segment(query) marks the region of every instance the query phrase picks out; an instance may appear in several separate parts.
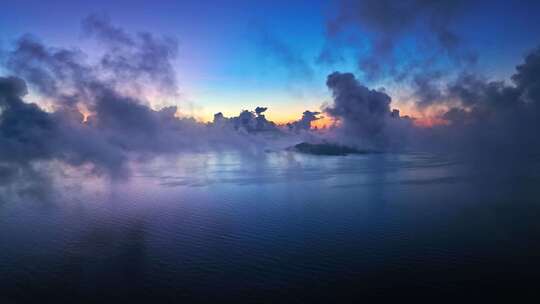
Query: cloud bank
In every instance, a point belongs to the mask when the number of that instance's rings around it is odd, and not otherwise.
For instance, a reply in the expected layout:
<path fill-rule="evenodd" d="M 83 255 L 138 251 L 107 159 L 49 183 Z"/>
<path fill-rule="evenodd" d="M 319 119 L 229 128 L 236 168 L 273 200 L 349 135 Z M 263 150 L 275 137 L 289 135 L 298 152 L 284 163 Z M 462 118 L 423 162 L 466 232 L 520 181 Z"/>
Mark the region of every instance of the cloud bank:
<path fill-rule="evenodd" d="M 257 153 L 270 149 L 280 149 L 301 142 L 333 142 L 357 148 L 390 152 L 411 150 L 420 151 L 441 151 L 473 155 L 485 155 L 489 153 L 524 151 L 531 154 L 540 154 L 540 141 L 537 134 L 540 129 L 540 49 L 533 50 L 517 68 L 511 83 L 490 80 L 464 70 L 455 78 L 434 86 L 433 81 L 442 75 L 430 68 L 422 69 L 411 78 L 417 90 L 417 103 L 422 106 L 442 104 L 448 107 L 435 118 L 445 123 L 431 128 L 420 128 L 414 124 L 414 118 L 400 115 L 399 109 L 392 109 L 392 97 L 382 89 L 371 89 L 352 73 L 335 72 L 328 75 L 326 84 L 333 99 L 318 111 L 304 111 L 300 119 L 281 126 L 265 118 L 266 106 L 244 111 L 234 117 L 226 117 L 221 113 L 215 114 L 213 122 L 206 123 L 190 118 L 180 118 L 176 105 L 154 110 L 150 105 L 151 91 L 175 98 L 180 95 L 173 62 L 177 55 L 177 40 L 166 37 L 157 37 L 149 33 L 130 34 L 112 24 L 106 16 L 94 15 L 83 20 L 84 37 L 97 40 L 103 51 L 95 61 L 81 50 L 49 47 L 30 35 L 22 36 L 11 49 L 2 52 L 5 68 L 10 74 L 0 78 L 0 188 L 6 188 L 17 181 L 26 193 L 43 183 L 35 179 L 43 177 L 39 167 L 48 162 L 57 162 L 67 166 L 82 168 L 92 174 L 106 174 L 113 177 L 129 176 L 129 160 L 188 152 L 232 150 Z M 362 2 L 364 19 L 352 12 L 338 18 L 332 31 L 339 32 L 346 25 L 360 23 L 382 33 L 380 45 L 392 49 L 397 37 L 418 22 L 430 24 L 437 43 L 451 53 L 457 45 L 446 19 L 439 20 L 438 16 L 445 10 L 454 10 L 453 5 L 445 2 L 419 7 L 421 1 L 412 1 L 397 9 L 395 2 Z M 314 130 L 313 124 L 323 115 L 335 123 L 324 130 Z M 40 100 L 37 104 L 28 101 L 30 91 Z M 395 23 L 385 21 L 387 16 L 398 17 Z M 396 15 L 399 10 L 404 16 Z"/>
<path fill-rule="evenodd" d="M 400 117 L 398 110 L 391 111 L 390 107 L 391 97 L 384 92 L 370 89 L 360 83 L 353 74 L 334 72 L 328 76 L 326 84 L 332 93 L 333 103 L 324 109 L 326 113 L 337 120 L 339 124 L 335 129 L 336 134 L 342 142 L 365 148 L 387 149 L 397 147 L 402 131 L 410 127 L 410 119 Z"/>
<path fill-rule="evenodd" d="M 172 62 L 177 54 L 177 44 L 174 39 L 157 37 L 149 33 L 130 34 L 112 25 L 106 17 L 95 15 L 83 20 L 83 31 L 86 37 L 95 39 L 102 46 L 103 52 L 97 60 L 91 61 L 82 50 L 49 47 L 30 35 L 22 36 L 4 55 L 5 68 L 12 76 L 0 76 L 0 179 L 4 185 L 9 181 L 22 180 L 24 176 L 36 176 L 35 169 L 40 163 L 52 161 L 87 169 L 92 173 L 120 177 L 128 175 L 127 163 L 130 159 L 152 157 L 157 155 L 214 150 L 233 149 L 245 151 L 267 148 L 271 141 L 260 133 L 271 133 L 273 138 L 281 138 L 286 130 L 267 120 L 263 114 L 266 108 L 258 107 L 254 112 L 244 111 L 237 117 L 227 118 L 216 113 L 216 120 L 209 124 L 197 121 L 192 118 L 178 118 L 176 105 L 153 110 L 145 93 L 149 91 L 157 91 L 167 96 L 178 97 L 178 87 Z M 34 92 L 39 100 L 39 104 L 26 101 L 29 91 Z"/>

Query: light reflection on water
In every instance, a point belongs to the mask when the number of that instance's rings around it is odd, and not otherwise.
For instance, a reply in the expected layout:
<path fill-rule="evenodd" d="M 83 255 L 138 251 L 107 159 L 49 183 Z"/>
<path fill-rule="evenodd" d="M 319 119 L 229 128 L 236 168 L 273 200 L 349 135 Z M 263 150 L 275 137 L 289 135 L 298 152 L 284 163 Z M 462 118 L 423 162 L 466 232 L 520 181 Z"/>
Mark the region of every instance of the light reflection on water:
<path fill-rule="evenodd" d="M 62 185 L 61 196 L 52 202 L 8 201 L 0 205 L 0 295 L 7 300 L 30 300 L 35 298 L 60 297 L 64 299 L 93 298 L 110 295 L 151 298 L 244 296 L 256 301 L 262 298 L 291 295 L 300 300 L 332 294 L 331 290 L 367 293 L 384 290 L 396 285 L 409 290 L 449 290 L 477 280 L 491 287 L 536 279 L 538 266 L 537 252 L 540 247 L 540 214 L 537 164 L 511 170 L 482 166 L 443 157 L 424 154 L 383 154 L 340 157 L 325 157 L 283 153 L 267 153 L 252 156 L 228 153 L 206 153 L 156 159 L 132 165 L 132 176 L 126 180 L 114 180 L 104 177 L 77 176 L 76 172 L 58 178 L 56 185 Z"/>

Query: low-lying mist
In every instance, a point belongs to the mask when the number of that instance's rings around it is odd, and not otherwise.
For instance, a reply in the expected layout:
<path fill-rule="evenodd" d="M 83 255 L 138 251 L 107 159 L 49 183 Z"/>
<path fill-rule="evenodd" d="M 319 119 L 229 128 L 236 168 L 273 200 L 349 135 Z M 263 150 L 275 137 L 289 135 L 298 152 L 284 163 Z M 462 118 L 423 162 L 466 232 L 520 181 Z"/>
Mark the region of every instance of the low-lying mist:
<path fill-rule="evenodd" d="M 420 78 L 415 78 L 418 85 L 419 108 L 441 103 L 448 109 L 436 117 L 441 123 L 428 128 L 417 126 L 414 117 L 400 115 L 399 109 L 392 109 L 392 98 L 383 90 L 370 89 L 351 73 L 334 72 L 327 77 L 327 86 L 334 100 L 317 111 L 306 110 L 298 120 L 280 126 L 265 117 L 266 107 L 261 106 L 251 111 L 245 110 L 235 117 L 226 117 L 220 113 L 215 114 L 213 122 L 204 122 L 182 115 L 176 106 L 153 109 L 147 92 L 155 92 L 173 99 L 180 95 L 172 60 L 177 56 L 178 42 L 174 39 L 146 33 L 131 34 L 114 25 L 104 16 L 92 15 L 82 22 L 84 36 L 95 41 L 103 49 L 98 59 L 92 60 L 82 49 L 49 47 L 31 35 L 22 36 L 11 48 L 2 51 L 2 63 L 7 75 L 0 77 L 0 188 L 2 192 L 21 195 L 41 193 L 40 188 L 47 187 L 51 170 L 77 170 L 89 175 L 104 175 L 114 179 L 129 178 L 131 171 L 128 164 L 132 161 L 145 161 L 154 157 L 190 153 L 234 151 L 249 156 L 264 154 L 269 151 L 280 151 L 299 143 L 334 143 L 358 149 L 366 149 L 387 153 L 398 153 L 411 151 L 452 153 L 476 159 L 494 159 L 497 164 L 522 160 L 524 155 L 537 157 L 540 152 L 540 66 L 540 49 L 532 50 L 517 67 L 511 83 L 491 80 L 465 71 L 436 90 Z M 333 124 L 317 129 L 311 124 L 323 116 L 330 118 Z"/>

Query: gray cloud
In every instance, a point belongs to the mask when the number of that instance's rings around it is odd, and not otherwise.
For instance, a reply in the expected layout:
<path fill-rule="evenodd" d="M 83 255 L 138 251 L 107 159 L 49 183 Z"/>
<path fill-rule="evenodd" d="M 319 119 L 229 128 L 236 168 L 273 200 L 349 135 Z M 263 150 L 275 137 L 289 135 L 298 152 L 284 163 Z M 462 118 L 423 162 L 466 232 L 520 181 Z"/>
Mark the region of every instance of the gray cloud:
<path fill-rule="evenodd" d="M 475 53 L 468 47 L 468 43 L 457 25 L 464 16 L 475 4 L 465 1 L 436 1 L 414 0 L 409 1 L 375 0 L 356 1 L 352 0 L 341 0 L 334 6 L 334 10 L 329 12 L 329 17 L 326 28 L 327 40 L 318 57 L 318 63 L 331 64 L 345 60 L 344 50 L 353 50 L 360 77 L 368 82 L 393 81 L 401 85 L 408 84 L 413 91 L 411 96 L 421 110 L 436 103 L 447 102 L 441 98 L 444 93 L 440 83 L 446 81 L 451 72 L 469 70 L 474 66 L 477 60 Z"/>
<path fill-rule="evenodd" d="M 176 94 L 178 89 L 176 76 L 172 61 L 177 56 L 178 50 L 178 41 L 171 37 L 156 37 L 150 33 L 146 32 L 141 32 L 136 35 L 130 35 L 120 28 L 113 26 L 106 15 L 91 15 L 83 20 L 82 24 L 83 30 L 86 36 L 96 38 L 106 49 L 106 53 L 101 59 L 101 68 L 106 72 L 112 73 L 114 81 L 128 80 L 131 84 L 134 80 L 142 82 L 148 82 L 157 86 L 159 90 L 167 94 Z"/>
<path fill-rule="evenodd" d="M 65 111 L 50 113 L 41 110 L 37 105 L 25 102 L 21 99 L 26 93 L 26 86 L 23 80 L 13 77 L 8 78 L 0 78 L 0 143 L 3 148 L 0 153 L 0 163 L 27 165 L 29 162 L 42 160 L 57 159 L 75 165 L 90 162 L 100 167 L 115 170 L 120 169 L 125 157 L 119 149 L 112 148 L 96 131 L 81 124 L 82 114 Z"/>
<path fill-rule="evenodd" d="M 396 133 L 392 132 L 397 121 L 403 121 L 399 116 L 399 112 L 392 112 L 390 108 L 391 97 L 384 92 L 370 89 L 360 83 L 353 74 L 334 72 L 327 77 L 327 86 L 331 90 L 334 103 L 324 109 L 325 112 L 339 121 L 339 125 L 336 130 L 343 136 L 344 140 L 363 147 L 376 148 L 380 149 L 389 147 L 390 143 L 394 141 L 394 137 Z"/>
<path fill-rule="evenodd" d="M 516 73 L 512 76 L 513 84 L 508 84 L 502 81 L 489 81 L 479 76 L 471 74 L 462 75 L 448 85 L 445 98 L 451 98 L 459 100 L 460 104 L 455 106 L 441 116 L 448 121 L 450 125 L 437 127 L 433 130 L 432 139 L 442 147 L 463 153 L 480 152 L 490 157 L 515 154 L 518 150 L 527 155 L 540 153 L 540 141 L 537 135 L 540 130 L 540 67 L 540 49 L 536 49 L 527 55 L 524 62 L 516 67 Z"/>
<path fill-rule="evenodd" d="M 370 89 L 364 86 L 350 73 L 334 73 L 328 76 L 327 84 L 333 95 L 333 103 L 325 109 L 326 113 L 341 122 L 334 130 L 340 139 L 353 145 L 386 149 L 396 146 L 400 149 L 433 150 L 455 153 L 475 157 L 481 155 L 492 158 L 495 153 L 499 157 L 521 151 L 532 155 L 540 153 L 540 141 L 536 135 L 540 129 L 540 48 L 534 50 L 526 56 L 524 62 L 516 67 L 516 73 L 511 77 L 513 83 L 509 84 L 502 81 L 490 81 L 480 75 L 464 73 L 445 84 L 434 85 L 434 80 L 438 80 L 439 74 L 423 74 L 424 78 L 419 75 L 414 79 L 417 90 L 421 92 L 420 105 L 426 106 L 436 102 L 444 102 L 451 107 L 439 116 L 447 125 L 439 125 L 427 129 L 412 126 L 412 119 L 401 117 L 398 112 L 390 112 L 391 98 L 384 92 Z"/>
<path fill-rule="evenodd" d="M 93 72 L 89 66 L 83 65 L 85 55 L 80 51 L 76 49 L 68 49 L 50 48 L 45 46 L 35 38 L 29 35 L 25 35 L 18 40 L 13 51 L 7 52 L 6 66 L 9 71 L 25 79 L 40 94 L 47 97 L 53 97 L 58 106 L 66 105 L 71 107 L 75 98 L 74 93 L 81 94 L 85 92 L 84 87 L 92 78 Z"/>
<path fill-rule="evenodd" d="M 334 104 L 325 109 L 326 112 L 335 117 L 343 120 L 343 126 L 346 130 L 350 128 L 361 133 L 361 135 L 368 135 L 380 133 L 384 125 L 384 121 L 389 115 L 391 98 L 383 92 L 369 89 L 358 82 L 353 74 L 336 72 L 329 75 L 327 79 L 327 85 L 332 92 L 334 99 Z"/>
<path fill-rule="evenodd" d="M 167 89 L 166 93 L 175 94 L 177 90 L 172 63 L 175 53 L 175 48 L 170 39 L 158 39 L 147 33 L 131 35 L 112 25 L 104 16 L 91 16 L 83 22 L 84 32 L 104 45 L 103 53 L 96 63 L 89 62 L 81 50 L 49 47 L 29 35 L 22 36 L 5 55 L 6 69 L 19 77 L 0 77 L 0 163 L 3 177 L 8 179 L 17 168 L 31 168 L 33 163 L 55 160 L 74 166 L 90 166 L 93 173 L 105 173 L 114 176 L 127 176 L 126 162 L 134 157 L 145 157 L 158 154 L 215 149 L 235 149 L 244 150 L 248 147 L 264 147 L 267 141 L 257 138 L 258 133 L 269 131 L 278 134 L 283 133 L 279 127 L 264 116 L 266 108 L 258 107 L 255 112 L 243 111 L 239 116 L 228 119 L 221 116 L 222 120 L 230 123 L 220 124 L 218 115 L 215 123 L 209 124 L 198 122 L 191 118 L 176 118 L 177 107 L 172 106 L 157 110 L 152 109 L 138 95 L 138 89 L 149 85 Z M 28 91 L 27 85 L 53 105 L 52 111 L 46 111 L 38 105 L 23 100 Z M 81 106 L 90 112 L 86 120 L 79 110 Z"/>
<path fill-rule="evenodd" d="M 312 124 L 311 123 L 322 118 L 318 116 L 322 113 L 320 112 L 316 112 L 308 111 L 308 110 L 303 112 L 301 119 L 297 121 L 290 123 L 287 124 L 288 128 L 294 132 L 307 131 L 311 130 L 312 126 Z"/>
<path fill-rule="evenodd" d="M 224 128 L 251 134 L 263 132 L 272 132 L 278 134 L 283 132 L 274 122 L 267 120 L 263 113 L 268 109 L 265 107 L 257 107 L 254 111 L 243 110 L 238 116 L 229 118 L 225 117 L 221 112 L 214 115 L 214 120 L 213 122 L 214 126 L 224 127 Z"/>
<path fill-rule="evenodd" d="M 384 92 L 370 89 L 364 86 L 350 73 L 334 73 L 328 76 L 327 84 L 333 95 L 333 103 L 325 109 L 326 113 L 341 122 L 333 131 L 338 135 L 337 139 L 349 144 L 364 147 L 374 147 L 385 150 L 391 150 L 395 148 L 454 153 L 469 157 L 482 157 L 486 159 L 506 157 L 520 153 L 527 155 L 540 155 L 540 140 L 537 135 L 540 129 L 540 47 L 527 55 L 523 63 L 517 66 L 510 84 L 500 81 L 490 81 L 479 75 L 468 73 L 463 73 L 453 80 L 438 87 L 432 87 L 431 79 L 437 79 L 437 74 L 430 79 L 415 78 L 418 88 L 425 98 L 420 101 L 427 104 L 439 101 L 446 101 L 450 108 L 438 117 L 448 123 L 430 128 L 413 127 L 412 119 L 400 116 L 397 110 L 390 111 L 391 98 Z"/>
<path fill-rule="evenodd" d="M 435 103 L 440 103 L 443 99 L 444 94 L 441 90 L 440 86 L 438 82 L 443 78 L 443 73 L 439 71 L 427 71 L 423 73 L 418 73 L 413 76 L 412 82 L 412 86 L 414 90 L 414 96 L 416 99 L 416 103 L 420 108 L 424 108 L 431 105 Z"/>
<path fill-rule="evenodd" d="M 352 74 L 335 72 L 329 75 L 326 83 L 334 100 L 321 111 L 338 123 L 322 132 L 310 132 L 312 122 L 320 118 L 320 112 L 305 111 L 300 119 L 285 126 L 279 126 L 265 117 L 267 107 L 256 107 L 254 111 L 244 110 L 236 117 L 226 117 L 221 113 L 216 114 L 212 123 L 200 123 L 191 118 L 177 118 L 175 105 L 154 111 L 138 93 L 140 89 L 150 85 L 173 95 L 178 92 L 172 61 L 176 53 L 173 40 L 157 38 L 149 34 L 132 35 L 112 25 L 106 18 L 93 16 L 83 22 L 85 33 L 103 43 L 103 55 L 92 63 L 81 50 L 49 47 L 27 34 L 3 55 L 6 69 L 17 77 L 0 77 L 0 188 L 6 188 L 14 181 L 20 184 L 16 191 L 23 193 L 38 193 L 36 185 L 45 184 L 29 177 L 43 175 L 36 167 L 39 163 L 56 161 L 72 166 L 89 167 L 91 172 L 119 177 L 128 176 L 127 164 L 131 159 L 184 152 L 230 149 L 245 151 L 262 151 L 273 145 L 281 147 L 304 141 L 319 141 L 336 142 L 356 147 L 390 151 L 412 148 L 416 149 L 466 152 L 525 151 L 538 154 L 540 143 L 537 134 L 540 129 L 540 49 L 532 51 L 518 67 L 511 84 L 487 80 L 479 75 L 464 73 L 446 85 L 440 85 L 441 75 L 434 69 L 415 74 L 412 79 L 421 105 L 429 105 L 441 100 L 455 100 L 453 107 L 440 116 L 449 124 L 428 129 L 415 128 L 412 119 L 400 116 L 399 111 L 391 108 L 391 97 L 383 90 L 369 89 Z M 23 100 L 30 89 L 54 105 L 46 111 L 39 105 Z M 390 32 L 398 31 L 392 23 L 381 27 Z M 91 115 L 84 120 L 79 107 L 87 109 Z"/>

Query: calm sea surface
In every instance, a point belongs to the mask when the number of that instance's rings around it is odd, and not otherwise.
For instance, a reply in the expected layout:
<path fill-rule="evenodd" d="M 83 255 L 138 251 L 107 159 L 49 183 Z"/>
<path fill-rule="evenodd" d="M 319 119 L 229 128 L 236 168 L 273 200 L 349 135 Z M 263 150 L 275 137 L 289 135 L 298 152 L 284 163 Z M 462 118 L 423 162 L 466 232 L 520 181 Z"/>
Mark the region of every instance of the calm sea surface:
<path fill-rule="evenodd" d="M 537 158 L 527 165 L 493 164 L 422 154 L 384 154 L 336 157 L 313 156 L 290 153 L 267 153 L 260 155 L 209 153 L 149 161 L 133 165 L 131 177 L 127 179 L 83 176 L 74 172 L 65 173 L 52 184 L 51 194 L 41 199 L 5 199 L 0 204 L 0 303 L 13 303 L 61 301 L 141 300 L 178 303 L 184 299 L 206 301 L 239 299 L 247 301 L 309 302 L 351 297 L 400 297 L 404 295 L 488 295 L 498 291 L 534 293 L 540 278 L 540 168 Z"/>

